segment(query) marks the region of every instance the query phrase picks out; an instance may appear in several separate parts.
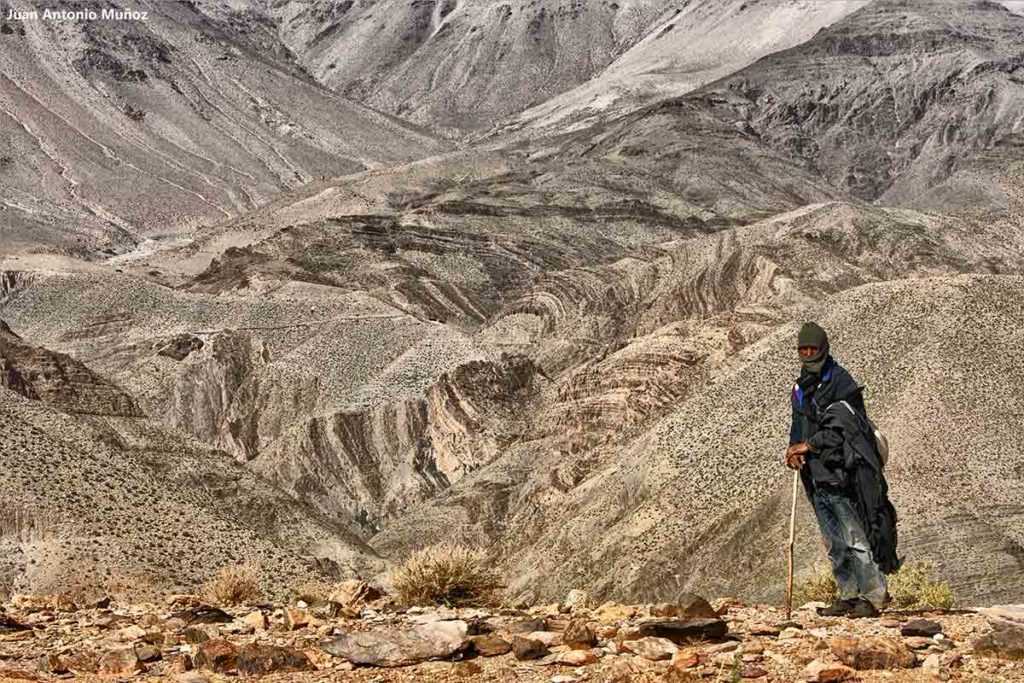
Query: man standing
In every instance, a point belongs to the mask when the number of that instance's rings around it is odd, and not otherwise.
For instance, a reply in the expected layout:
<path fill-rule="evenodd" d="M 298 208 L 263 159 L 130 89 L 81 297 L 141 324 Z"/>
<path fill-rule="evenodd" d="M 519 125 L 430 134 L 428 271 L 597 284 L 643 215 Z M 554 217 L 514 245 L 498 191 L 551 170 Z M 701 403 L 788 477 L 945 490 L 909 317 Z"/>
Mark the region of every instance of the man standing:
<path fill-rule="evenodd" d="M 802 482 L 815 512 L 826 547 L 837 586 L 838 597 L 834 603 L 819 612 L 824 616 L 870 617 L 886 606 L 889 600 L 885 577 L 875 555 L 883 555 L 883 567 L 889 573 L 899 567 L 895 554 L 895 513 L 887 498 L 887 491 L 873 429 L 869 429 L 861 389 L 849 373 L 831 357 L 827 333 L 815 322 L 807 322 L 799 331 L 797 347 L 802 369 L 792 392 L 792 424 L 785 459 L 790 468 L 800 470 Z"/>

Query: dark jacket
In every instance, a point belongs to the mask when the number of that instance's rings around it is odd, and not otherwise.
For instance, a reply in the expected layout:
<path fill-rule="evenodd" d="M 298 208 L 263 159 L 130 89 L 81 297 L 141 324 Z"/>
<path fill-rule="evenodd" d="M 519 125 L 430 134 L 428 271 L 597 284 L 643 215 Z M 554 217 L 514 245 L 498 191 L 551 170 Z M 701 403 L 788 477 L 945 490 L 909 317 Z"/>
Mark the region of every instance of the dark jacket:
<path fill-rule="evenodd" d="M 834 431 L 821 429 L 821 423 L 825 410 L 836 401 L 846 400 L 857 410 L 866 414 L 861 389 L 850 374 L 830 356 L 826 359 L 821 375 L 814 375 L 806 371 L 802 372 L 791 392 L 792 422 L 790 433 L 790 445 L 807 441 L 813 452 L 807 455 L 807 465 L 802 471 L 802 479 L 809 497 L 816 485 L 824 485 L 834 489 L 844 489 L 848 482 L 844 467 L 842 434 Z"/>
<path fill-rule="evenodd" d="M 846 370 L 829 356 L 819 377 L 804 371 L 794 386 L 791 396 L 793 419 L 790 436 L 790 444 L 806 441 L 813 451 L 806 456 L 807 465 L 800 472 L 807 495 L 811 498 L 816 488 L 821 487 L 847 495 L 853 502 L 871 546 L 874 559 L 884 573 L 893 573 L 901 565 L 897 555 L 896 512 L 888 498 L 888 489 L 872 426 L 867 418 L 861 389 Z"/>

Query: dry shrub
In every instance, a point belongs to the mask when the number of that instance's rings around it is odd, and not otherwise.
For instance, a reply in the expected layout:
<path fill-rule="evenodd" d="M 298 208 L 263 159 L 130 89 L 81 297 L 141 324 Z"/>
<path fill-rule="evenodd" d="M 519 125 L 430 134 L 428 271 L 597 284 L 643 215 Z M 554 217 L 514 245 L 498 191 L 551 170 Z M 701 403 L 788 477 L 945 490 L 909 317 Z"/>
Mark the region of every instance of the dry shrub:
<path fill-rule="evenodd" d="M 480 606 L 494 604 L 500 597 L 499 591 L 504 587 L 499 576 L 488 566 L 484 553 L 453 544 L 444 544 L 426 548 L 415 553 L 400 567 L 391 574 L 390 581 L 399 601 L 408 605 Z"/>
<path fill-rule="evenodd" d="M 817 602 L 830 603 L 836 598 L 837 586 L 829 564 L 816 563 L 812 569 L 812 573 L 798 588 L 796 592 L 796 604 L 803 604 L 809 602 Z"/>
<path fill-rule="evenodd" d="M 934 578 L 934 564 L 929 561 L 918 561 L 903 565 L 899 571 L 889 577 L 888 585 L 893 607 L 900 608 L 922 608 L 947 609 L 952 607 L 956 600 L 954 592 L 948 583 Z"/>
<path fill-rule="evenodd" d="M 290 587 L 290 594 L 295 601 L 303 601 L 310 604 L 318 602 L 326 601 L 333 590 L 333 586 L 322 578 L 315 575 L 308 575 L 303 577 Z"/>
<path fill-rule="evenodd" d="M 220 569 L 216 577 L 204 585 L 203 595 L 213 603 L 221 605 L 234 605 L 251 604 L 257 602 L 262 596 L 261 578 L 258 569 L 247 565 L 228 565 Z"/>
<path fill-rule="evenodd" d="M 947 609 L 952 607 L 956 601 L 954 592 L 947 582 L 933 578 L 934 564 L 927 560 L 906 563 L 898 571 L 887 578 L 888 589 L 892 600 L 890 607 L 898 609 L 921 608 Z M 829 603 L 835 599 L 837 587 L 829 565 L 816 565 L 811 576 L 803 582 L 797 594 L 799 602 L 817 601 Z"/>

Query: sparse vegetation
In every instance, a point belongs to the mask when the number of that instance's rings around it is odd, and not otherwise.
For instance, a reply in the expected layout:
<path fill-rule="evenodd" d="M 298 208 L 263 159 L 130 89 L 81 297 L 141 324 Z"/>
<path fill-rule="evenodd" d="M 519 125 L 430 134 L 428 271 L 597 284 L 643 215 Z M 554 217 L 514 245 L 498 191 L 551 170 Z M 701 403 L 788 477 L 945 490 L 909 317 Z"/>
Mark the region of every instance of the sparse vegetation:
<path fill-rule="evenodd" d="M 830 603 L 835 599 L 837 588 L 835 580 L 830 567 L 827 563 L 819 563 L 814 565 L 811 575 L 800 585 L 795 593 L 795 601 L 797 605 L 809 602 L 817 602 Z"/>
<path fill-rule="evenodd" d="M 929 560 L 906 563 L 899 571 L 888 577 L 888 588 L 892 598 L 891 607 L 898 609 L 923 608 L 946 609 L 951 608 L 956 602 L 955 593 L 947 582 L 934 578 L 934 564 Z M 796 603 L 800 603 L 813 601 L 830 603 L 836 596 L 836 584 L 830 568 L 826 563 L 814 566 L 813 572 L 801 585 L 796 594 Z"/>
<path fill-rule="evenodd" d="M 898 608 L 912 608 L 929 607 L 937 609 L 949 609 L 956 603 L 956 596 L 948 583 L 934 578 L 934 564 L 929 561 L 919 561 L 905 564 L 897 573 L 888 578 L 889 591 L 892 598 L 892 606 Z"/>
<path fill-rule="evenodd" d="M 474 606 L 492 604 L 498 600 L 500 591 L 503 587 L 499 577 L 487 564 L 483 553 L 452 544 L 442 544 L 421 550 L 410 556 L 408 560 L 391 575 L 390 581 L 399 600 L 405 604 L 427 605 Z"/>
<path fill-rule="evenodd" d="M 231 605 L 250 604 L 260 599 L 262 595 L 262 584 L 259 572 L 256 568 L 248 565 L 229 565 L 221 568 L 216 577 L 204 586 L 204 594 L 211 602 L 221 605 Z"/>

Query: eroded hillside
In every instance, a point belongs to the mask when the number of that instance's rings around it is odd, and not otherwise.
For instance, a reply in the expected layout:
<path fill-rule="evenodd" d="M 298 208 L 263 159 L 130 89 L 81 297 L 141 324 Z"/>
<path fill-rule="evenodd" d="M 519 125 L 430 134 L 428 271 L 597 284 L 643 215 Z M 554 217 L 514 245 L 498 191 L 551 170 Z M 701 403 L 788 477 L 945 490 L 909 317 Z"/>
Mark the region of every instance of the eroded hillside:
<path fill-rule="evenodd" d="M 9 8 L 42 11 L 47 3 L 5 3 L 0 38 L 0 204 L 3 208 L 1 253 L 44 247 L 83 256 L 120 253 L 151 237 L 172 235 L 227 219 L 257 207 L 283 191 L 317 179 L 425 156 L 443 148 L 433 137 L 398 120 L 349 101 L 317 85 L 279 51 L 253 48 L 186 3 L 152 3 L 145 22 L 6 20 Z M 107 2 L 78 3 L 79 10 L 108 8 Z"/>
<path fill-rule="evenodd" d="M 735 38 L 762 27 L 761 42 L 695 70 L 693 88 L 666 66 L 671 98 L 657 86 L 594 113 L 558 102 L 478 145 L 450 152 L 424 132 L 331 94 L 302 74 L 293 59 L 321 78 L 350 49 L 333 86 L 417 121 L 471 127 L 581 83 L 633 44 L 607 76 L 659 62 L 679 40 L 662 5 L 579 3 L 549 17 L 559 49 L 515 49 L 496 62 L 487 52 L 528 40 L 528 9 L 513 10 L 502 38 L 480 23 L 493 4 L 202 4 L 162 10 L 143 33 L 77 35 L 70 48 L 40 61 L 6 49 L 3 58 L 21 70 L 18 118 L 41 137 L 7 189 L 41 182 L 40 200 L 74 213 L 33 233 L 10 221 L 0 273 L 4 411 L 17 427 L 0 444 L 22 508 L 53 522 L 39 547 L 17 525 L 4 530 L 10 576 L 26 585 L 59 588 L 71 563 L 133 572 L 176 586 L 196 585 L 223 563 L 254 558 L 281 575 L 374 573 L 423 545 L 449 539 L 486 549 L 508 576 L 513 597 L 541 601 L 584 586 L 601 598 L 655 601 L 684 589 L 762 599 L 780 596 L 789 475 L 779 462 L 788 426 L 787 393 L 796 369 L 791 337 L 803 319 L 823 321 L 837 356 L 867 388 L 869 410 L 895 447 L 889 477 L 907 557 L 932 561 L 966 601 L 1015 600 L 1023 571 L 1019 413 L 1021 301 L 1024 273 L 1020 144 L 1024 105 L 1020 95 L 1021 17 L 999 4 L 956 0 L 941 17 L 921 2 L 880 0 L 804 11 L 790 3 L 715 3 L 680 11 L 676 28 Z M 88 197 L 103 190 L 105 212 L 140 211 L 111 250 L 135 249 L 109 262 L 64 259 L 75 230 L 107 231 L 112 224 Z M 180 157 L 136 131 L 121 138 L 182 177 L 151 173 L 100 137 L 138 123 L 190 153 Z M 42 95 L 73 103 L 79 133 L 46 141 Z M 819 537 L 802 505 L 797 568 L 804 573 L 820 556 Z M 138 205 L 118 193 L 138 176 L 161 185 L 161 200 Z M 24 92 L 76 64 L 90 67 L 31 100 Z M 45 493 L 100 476 L 109 482 L 74 500 Z M 103 126 L 113 101 L 140 106 L 146 116 Z M 39 48 L 55 38 L 38 28 L 0 35 Z M 559 56 L 584 44 L 593 47 L 585 66 Z M 154 529 L 174 538 L 172 554 L 147 540 Z M 87 49 L 102 49 L 126 69 L 106 69 Z M 139 237 L 166 231 L 181 241 L 139 245 Z M 187 537 L 169 512 L 178 508 L 193 520 Z M 516 65 L 515 77 L 485 71 L 496 64 Z M 192 191 L 224 209 L 214 217 Z M 371 33 L 388 48 L 368 55 Z"/>

